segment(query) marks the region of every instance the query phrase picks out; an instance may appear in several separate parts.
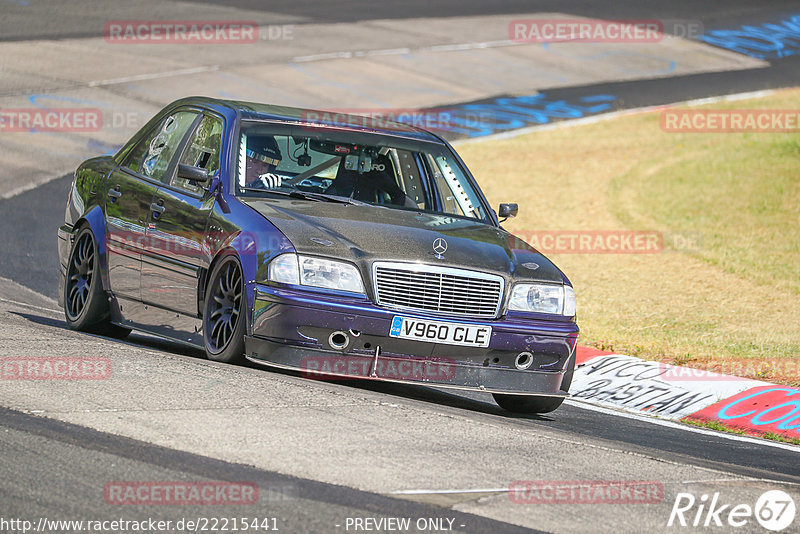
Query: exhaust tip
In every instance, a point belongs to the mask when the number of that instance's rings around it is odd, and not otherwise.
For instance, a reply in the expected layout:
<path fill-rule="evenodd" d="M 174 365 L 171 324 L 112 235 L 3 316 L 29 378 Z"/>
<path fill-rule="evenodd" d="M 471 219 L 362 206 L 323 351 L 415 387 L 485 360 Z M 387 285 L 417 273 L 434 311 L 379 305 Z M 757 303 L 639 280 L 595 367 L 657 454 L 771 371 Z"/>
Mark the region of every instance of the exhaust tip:
<path fill-rule="evenodd" d="M 350 339 L 348 335 L 344 332 L 340 331 L 334 331 L 329 336 L 328 340 L 330 347 L 336 350 L 342 350 L 348 346 Z"/>
<path fill-rule="evenodd" d="M 533 363 L 533 355 L 529 352 L 523 352 L 518 354 L 515 360 L 515 367 L 520 370 L 525 370 L 529 368 Z"/>

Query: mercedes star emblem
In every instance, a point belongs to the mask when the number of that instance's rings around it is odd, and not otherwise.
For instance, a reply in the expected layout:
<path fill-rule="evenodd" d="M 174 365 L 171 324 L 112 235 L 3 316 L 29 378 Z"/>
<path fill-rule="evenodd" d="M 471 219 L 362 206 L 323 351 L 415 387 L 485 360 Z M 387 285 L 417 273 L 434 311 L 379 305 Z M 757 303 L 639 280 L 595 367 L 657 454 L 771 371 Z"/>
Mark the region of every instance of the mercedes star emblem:
<path fill-rule="evenodd" d="M 446 251 L 448 247 L 446 240 L 442 238 L 436 238 L 433 243 L 433 248 L 435 255 L 436 259 L 443 259 L 443 255 Z"/>

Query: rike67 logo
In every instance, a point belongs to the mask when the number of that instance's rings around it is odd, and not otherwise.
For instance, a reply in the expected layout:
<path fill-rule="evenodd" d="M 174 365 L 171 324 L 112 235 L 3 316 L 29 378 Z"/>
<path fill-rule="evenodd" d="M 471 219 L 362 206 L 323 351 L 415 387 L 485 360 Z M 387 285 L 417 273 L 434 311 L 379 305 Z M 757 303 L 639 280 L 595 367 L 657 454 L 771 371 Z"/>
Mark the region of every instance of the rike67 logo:
<path fill-rule="evenodd" d="M 732 527 L 737 528 L 750 525 L 753 518 L 765 529 L 776 532 L 782 531 L 794 523 L 796 512 L 796 505 L 791 496 L 782 490 L 770 490 L 760 495 L 753 506 L 747 503 L 728 503 L 717 491 L 713 495 L 703 494 L 698 498 L 691 493 L 682 492 L 677 494 L 667 523 L 667 527 L 722 527 L 728 531 Z"/>

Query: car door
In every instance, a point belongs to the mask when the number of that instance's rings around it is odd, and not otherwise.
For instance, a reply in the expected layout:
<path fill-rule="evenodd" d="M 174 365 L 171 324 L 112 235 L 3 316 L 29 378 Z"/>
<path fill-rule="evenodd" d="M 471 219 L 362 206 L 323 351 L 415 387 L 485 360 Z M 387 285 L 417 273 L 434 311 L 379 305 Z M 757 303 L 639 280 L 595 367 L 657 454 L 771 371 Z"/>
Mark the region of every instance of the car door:
<path fill-rule="evenodd" d="M 178 177 L 177 164 L 170 171 L 170 179 L 156 191 L 150 211 L 150 218 L 147 227 L 147 241 L 153 248 L 143 253 L 142 264 L 142 298 L 144 302 L 195 317 L 199 316 L 197 292 L 202 270 L 208 267 L 210 259 L 204 247 L 207 223 L 214 204 L 214 196 L 207 193 L 203 185 Z M 182 146 L 178 163 L 206 169 L 211 177 L 219 169 L 223 123 L 221 118 L 207 113 L 195 124 L 194 129 Z"/>
<path fill-rule="evenodd" d="M 168 115 L 132 149 L 121 165 L 110 174 L 106 187 L 106 222 L 108 250 L 108 270 L 111 291 L 118 298 L 141 301 L 141 258 L 144 251 L 148 249 L 146 230 L 153 198 L 169 168 L 178 146 L 199 114 L 194 111 L 179 111 Z"/>

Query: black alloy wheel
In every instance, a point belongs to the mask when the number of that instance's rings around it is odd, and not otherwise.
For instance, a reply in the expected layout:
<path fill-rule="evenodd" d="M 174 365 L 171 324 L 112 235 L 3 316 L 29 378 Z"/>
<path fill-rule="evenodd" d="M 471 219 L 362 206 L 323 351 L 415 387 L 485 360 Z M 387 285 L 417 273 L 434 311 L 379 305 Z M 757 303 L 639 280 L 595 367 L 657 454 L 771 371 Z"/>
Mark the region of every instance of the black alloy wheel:
<path fill-rule="evenodd" d="M 100 276 L 96 241 L 90 227 L 85 226 L 77 233 L 69 259 L 64 287 L 64 305 L 66 322 L 70 329 L 111 336 L 120 339 L 127 337 L 131 329 L 113 324 L 109 321 L 109 309 Z"/>
<path fill-rule="evenodd" d="M 244 306 L 245 302 L 242 269 L 235 255 L 229 254 L 219 261 L 212 273 L 206 293 L 203 326 L 206 351 L 208 358 L 217 361 L 236 363 L 242 362 L 244 353 Z"/>

